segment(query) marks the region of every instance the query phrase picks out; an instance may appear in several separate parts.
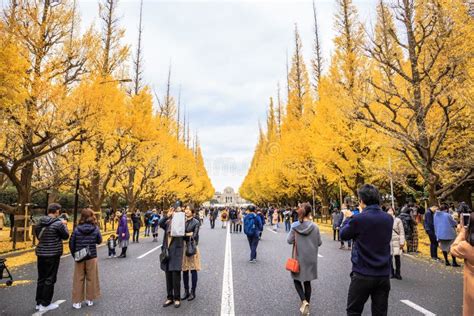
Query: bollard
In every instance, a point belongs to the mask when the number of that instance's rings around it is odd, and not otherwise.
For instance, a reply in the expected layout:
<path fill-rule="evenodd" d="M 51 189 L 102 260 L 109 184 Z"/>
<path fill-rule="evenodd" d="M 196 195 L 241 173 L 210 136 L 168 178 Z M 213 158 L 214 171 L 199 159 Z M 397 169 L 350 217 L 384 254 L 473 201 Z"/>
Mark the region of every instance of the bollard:
<path fill-rule="evenodd" d="M 12 246 L 13 250 L 16 250 L 16 244 L 17 232 L 17 228 L 15 225 L 13 228 L 13 244 Z"/>
<path fill-rule="evenodd" d="M 33 235 L 32 242 L 32 246 L 35 246 L 36 244 L 36 236 L 35 231 L 36 225 L 32 225 L 32 237 Z"/>

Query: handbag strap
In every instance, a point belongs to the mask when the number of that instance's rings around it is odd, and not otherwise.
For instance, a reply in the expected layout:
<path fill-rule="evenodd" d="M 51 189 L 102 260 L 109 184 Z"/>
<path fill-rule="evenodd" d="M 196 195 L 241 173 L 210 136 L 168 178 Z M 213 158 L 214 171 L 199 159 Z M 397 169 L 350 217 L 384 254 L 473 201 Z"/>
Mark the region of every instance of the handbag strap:
<path fill-rule="evenodd" d="M 296 238 L 298 233 L 295 230 L 295 240 L 293 250 L 293 256 L 294 260 L 296 258 L 298 254 L 297 249 L 297 238 Z"/>

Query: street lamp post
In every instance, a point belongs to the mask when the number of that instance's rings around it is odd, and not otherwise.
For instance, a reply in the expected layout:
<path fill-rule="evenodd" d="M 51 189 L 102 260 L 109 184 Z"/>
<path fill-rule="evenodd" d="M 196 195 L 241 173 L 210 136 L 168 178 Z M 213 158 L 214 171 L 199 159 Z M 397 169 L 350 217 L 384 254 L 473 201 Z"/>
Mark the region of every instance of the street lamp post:
<path fill-rule="evenodd" d="M 80 162 L 82 153 L 83 137 L 84 130 L 81 130 L 80 142 L 79 151 L 79 161 L 77 166 L 76 177 L 75 189 L 74 202 L 73 224 L 73 228 L 75 228 L 77 224 L 78 210 L 79 197 L 80 181 L 80 172 L 81 174 L 80 166 Z"/>

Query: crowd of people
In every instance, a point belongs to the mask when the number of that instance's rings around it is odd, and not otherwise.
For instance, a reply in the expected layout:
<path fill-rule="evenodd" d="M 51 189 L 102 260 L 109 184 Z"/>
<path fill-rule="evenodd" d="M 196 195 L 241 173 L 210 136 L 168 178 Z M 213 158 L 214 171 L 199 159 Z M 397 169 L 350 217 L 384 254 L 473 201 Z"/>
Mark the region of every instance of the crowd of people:
<path fill-rule="evenodd" d="M 431 207 L 426 211 L 414 204 L 408 204 L 397 211 L 390 207 L 381 206 L 379 191 L 373 185 L 363 185 L 358 192 L 359 205 L 350 209 L 345 203 L 332 213 L 333 240 L 341 243 L 340 249 L 351 249 L 352 265 L 351 280 L 348 292 L 346 310 L 348 315 L 361 315 L 367 301 L 371 297 L 371 311 L 373 315 L 387 315 L 389 294 L 391 289 L 390 278 L 401 279 L 401 259 L 404 252 L 418 252 L 418 223 L 422 222 L 431 243 L 431 257 L 438 261 L 438 247 L 440 247 L 447 265 L 451 265 L 448 256 L 452 256 L 452 266 L 459 266 L 456 258 L 464 260 L 464 315 L 474 315 L 474 296 L 474 215 L 464 202 L 455 210 L 446 204 Z M 258 208 L 252 205 L 246 208 L 202 209 L 197 211 L 178 202 L 167 211 L 148 210 L 142 215 L 138 209 L 131 214 L 132 242 L 139 243 L 140 229 L 145 226 L 144 236 L 153 236 L 153 242 L 158 241 L 158 229 L 163 229 L 160 265 L 165 274 L 167 295 L 162 307 L 173 306 L 178 309 L 184 300 L 191 301 L 195 300 L 198 281 L 198 273 L 201 269 L 201 257 L 199 247 L 199 234 L 204 218 L 208 217 L 211 229 L 215 229 L 216 220 L 220 218 L 225 229 L 230 222 L 229 232 L 234 234 L 245 233 L 250 248 L 249 263 L 257 263 L 257 249 L 266 223 L 277 232 L 284 222 L 287 241 L 293 248 L 286 267 L 290 274 L 301 303 L 299 309 L 302 315 L 309 315 L 312 289 L 311 282 L 318 278 L 318 252 L 322 242 L 319 228 L 312 218 L 313 210 L 309 203 L 304 203 L 294 208 Z M 79 223 L 70 236 L 64 218 L 60 217 L 61 205 L 51 203 L 48 207 L 48 215 L 41 218 L 35 230 L 39 243 L 36 249 L 38 273 L 36 300 L 36 309 L 42 312 L 58 308 L 52 301 L 56 277 L 63 248 L 62 241 L 69 239 L 69 247 L 75 262 L 73 278 L 72 300 L 73 308 L 80 309 L 83 305 L 92 306 L 100 296 L 99 272 L 97 260 L 97 245 L 102 244 L 102 236 L 93 211 L 89 209 L 82 210 Z M 111 235 L 107 241 L 109 257 L 115 257 L 117 245 L 122 250 L 119 258 L 126 258 L 130 237 L 127 209 L 116 213 L 117 226 L 116 235 Z"/>

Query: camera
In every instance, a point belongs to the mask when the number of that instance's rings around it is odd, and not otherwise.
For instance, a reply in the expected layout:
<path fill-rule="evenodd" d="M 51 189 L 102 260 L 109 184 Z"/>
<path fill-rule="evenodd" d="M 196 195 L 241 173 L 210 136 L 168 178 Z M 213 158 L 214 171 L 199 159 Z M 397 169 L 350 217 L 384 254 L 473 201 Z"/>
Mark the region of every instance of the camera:
<path fill-rule="evenodd" d="M 472 214 L 468 213 L 462 213 L 462 220 L 464 228 L 468 229 L 470 222 L 470 215 Z"/>

